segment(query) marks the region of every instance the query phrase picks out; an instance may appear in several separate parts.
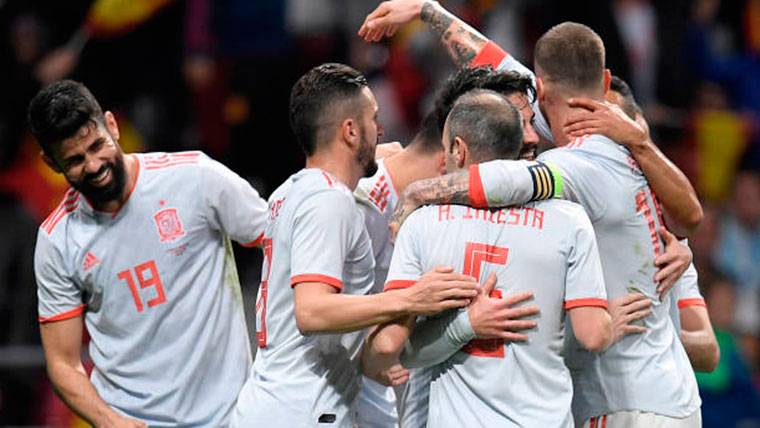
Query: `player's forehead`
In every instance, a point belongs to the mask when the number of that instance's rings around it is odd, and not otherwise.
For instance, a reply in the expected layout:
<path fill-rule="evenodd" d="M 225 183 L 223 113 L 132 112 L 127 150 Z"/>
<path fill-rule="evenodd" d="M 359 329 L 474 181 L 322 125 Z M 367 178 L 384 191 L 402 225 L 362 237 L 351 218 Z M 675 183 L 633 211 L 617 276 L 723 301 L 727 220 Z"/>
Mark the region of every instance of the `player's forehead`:
<path fill-rule="evenodd" d="M 63 140 L 57 145 L 56 154 L 63 159 L 77 154 L 84 151 L 97 140 L 106 136 L 105 128 L 94 121 L 89 121 L 78 129 L 76 133 L 70 137 Z"/>

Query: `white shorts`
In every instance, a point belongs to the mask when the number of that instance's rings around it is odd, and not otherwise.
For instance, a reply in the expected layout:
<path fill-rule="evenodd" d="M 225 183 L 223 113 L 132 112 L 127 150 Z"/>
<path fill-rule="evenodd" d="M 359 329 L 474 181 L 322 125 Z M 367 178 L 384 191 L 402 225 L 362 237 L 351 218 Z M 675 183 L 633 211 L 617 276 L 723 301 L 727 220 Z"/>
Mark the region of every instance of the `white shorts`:
<path fill-rule="evenodd" d="M 697 410 L 691 415 L 685 418 L 675 418 L 648 412 L 634 411 L 623 411 L 612 413 L 612 414 L 593 417 L 583 423 L 583 428 L 701 428 L 702 424 L 701 415 L 701 411 Z"/>

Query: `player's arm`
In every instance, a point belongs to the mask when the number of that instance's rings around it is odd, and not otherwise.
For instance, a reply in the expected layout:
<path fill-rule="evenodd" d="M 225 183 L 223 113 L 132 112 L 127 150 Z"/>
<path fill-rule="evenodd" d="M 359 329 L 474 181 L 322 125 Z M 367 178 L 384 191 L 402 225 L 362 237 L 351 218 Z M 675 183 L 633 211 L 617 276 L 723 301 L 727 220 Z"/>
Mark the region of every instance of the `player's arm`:
<path fill-rule="evenodd" d="M 200 162 L 202 180 L 201 185 L 206 218 L 212 228 L 221 231 L 245 247 L 256 247 L 262 243 L 268 214 L 268 204 L 249 183 L 237 174 L 222 164 L 202 154 Z"/>
<path fill-rule="evenodd" d="M 362 356 L 362 369 L 364 374 L 370 378 L 382 384 L 389 386 L 399 385 L 408 379 L 398 368 L 404 368 L 399 363 L 399 356 L 415 325 L 416 316 L 406 316 L 378 326 L 371 331 L 366 340 Z M 393 294 L 398 291 L 389 291 Z"/>
<path fill-rule="evenodd" d="M 679 309 L 679 314 L 681 325 L 680 338 L 695 371 L 708 372 L 712 372 L 718 365 L 720 358 L 720 352 L 709 317 L 706 307 L 701 305 L 689 305 Z"/>
<path fill-rule="evenodd" d="M 477 294 L 477 284 L 472 277 L 454 273 L 452 268 L 442 267 L 425 274 L 410 287 L 392 292 L 369 295 L 354 295 L 342 294 L 335 285 L 321 282 L 304 282 L 294 285 L 296 323 L 302 334 L 329 333 L 336 333 L 354 331 L 377 324 L 389 322 L 401 317 L 413 315 L 428 315 L 449 309 L 463 307 Z"/>
<path fill-rule="evenodd" d="M 666 157 L 654 144 L 646 128 L 629 117 L 615 104 L 583 98 L 574 98 L 567 101 L 570 106 L 584 109 L 569 117 L 563 128 L 565 133 L 572 137 L 577 137 L 582 135 L 601 134 L 627 147 L 645 175 L 654 193 L 658 195 L 668 219 L 668 226 L 679 236 L 687 236 L 693 232 L 699 224 L 703 216 L 702 208 L 695 191 L 685 174 Z"/>
<path fill-rule="evenodd" d="M 101 427 L 147 427 L 143 422 L 123 417 L 106 404 L 98 394 L 88 377 L 81 362 L 81 347 L 83 327 L 83 321 L 81 315 L 73 318 L 57 321 L 42 323 L 40 327 L 41 337 L 45 355 L 48 375 L 57 393 L 70 408 L 84 419 L 95 426 Z"/>
<path fill-rule="evenodd" d="M 496 277 L 491 275 L 480 290 L 478 295 L 465 310 L 450 311 L 441 316 L 427 319 L 417 324 L 401 354 L 400 361 L 403 366 L 408 368 L 433 366 L 444 361 L 457 352 L 470 341 L 474 339 L 495 339 L 512 342 L 523 342 L 528 340 L 527 331 L 536 327 L 537 323 L 534 318 L 539 314 L 539 307 L 533 304 L 521 305 L 533 298 L 532 292 L 519 292 L 501 299 L 489 296 L 496 283 Z"/>
<path fill-rule="evenodd" d="M 423 0 L 393 0 L 383 2 L 372 12 L 366 18 L 358 33 L 363 38 L 367 41 L 378 41 L 385 37 L 393 35 L 400 25 L 419 18 L 424 22 L 440 37 L 441 41 L 456 64 L 461 67 L 469 66 L 477 55 L 487 44 L 489 40 L 476 30 L 448 11 L 435 1 Z"/>
<path fill-rule="evenodd" d="M 569 316 L 575 336 L 579 343 L 586 349 L 593 352 L 600 352 L 606 349 L 612 342 L 613 337 L 611 325 L 611 318 L 607 310 L 601 307 L 583 306 L 585 307 L 577 307 L 569 310 Z"/>
<path fill-rule="evenodd" d="M 446 203 L 468 205 L 478 207 L 498 207 L 523 204 L 535 200 L 547 199 L 558 195 L 562 186 L 558 183 L 562 178 L 557 170 L 545 164 L 538 162 L 503 160 L 497 160 L 478 165 L 472 165 L 469 169 L 411 183 L 399 196 L 399 200 L 391 221 L 391 227 L 395 232 L 409 215 L 421 206 L 428 204 L 441 204 Z"/>

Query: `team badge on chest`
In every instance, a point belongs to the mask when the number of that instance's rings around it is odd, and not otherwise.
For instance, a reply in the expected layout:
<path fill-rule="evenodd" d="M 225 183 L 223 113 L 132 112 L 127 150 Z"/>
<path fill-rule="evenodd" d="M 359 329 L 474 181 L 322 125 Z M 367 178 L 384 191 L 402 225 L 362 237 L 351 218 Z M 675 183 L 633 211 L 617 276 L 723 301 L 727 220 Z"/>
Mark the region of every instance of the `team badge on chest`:
<path fill-rule="evenodd" d="M 167 208 L 155 213 L 154 218 L 159 236 L 161 242 L 170 242 L 185 235 L 185 232 L 176 208 Z"/>

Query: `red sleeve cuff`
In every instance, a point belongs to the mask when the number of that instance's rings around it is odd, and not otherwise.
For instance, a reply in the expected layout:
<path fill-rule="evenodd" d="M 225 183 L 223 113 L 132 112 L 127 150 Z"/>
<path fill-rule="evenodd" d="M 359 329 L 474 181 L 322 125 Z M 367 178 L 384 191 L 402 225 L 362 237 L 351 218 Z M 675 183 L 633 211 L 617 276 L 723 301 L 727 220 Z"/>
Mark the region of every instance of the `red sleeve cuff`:
<path fill-rule="evenodd" d="M 478 53 L 470 63 L 470 67 L 472 68 L 491 65 L 495 70 L 509 53 L 506 52 L 493 42 L 489 41 Z"/>
<path fill-rule="evenodd" d="M 608 306 L 608 301 L 604 299 L 592 298 L 584 298 L 580 299 L 566 300 L 563 307 L 567 310 L 580 307 L 598 307 L 606 309 Z"/>
<path fill-rule="evenodd" d="M 488 206 L 487 200 L 479 171 L 479 164 L 474 164 L 469 166 L 469 195 L 470 203 L 473 207 L 480 208 L 484 208 Z"/>
<path fill-rule="evenodd" d="M 45 323 L 49 322 L 60 321 L 76 317 L 80 315 L 85 311 L 86 306 L 87 305 L 83 304 L 73 309 L 53 316 L 47 317 L 38 316 L 38 321 L 41 323 Z"/>
<path fill-rule="evenodd" d="M 687 299 L 682 299 L 678 301 L 678 308 L 681 309 L 691 306 L 699 306 L 706 307 L 706 304 L 703 298 L 691 298 Z"/>
<path fill-rule="evenodd" d="M 409 288 L 417 282 L 416 280 L 392 280 L 386 282 L 383 291 L 387 291 L 392 290 Z"/>
<path fill-rule="evenodd" d="M 302 274 L 291 277 L 291 287 L 295 287 L 297 285 L 301 283 L 308 282 L 314 282 L 323 283 L 332 286 L 338 290 L 342 290 L 342 280 L 330 276 L 319 274 Z"/>
<path fill-rule="evenodd" d="M 262 232 L 256 239 L 248 243 L 240 243 L 240 245 L 247 248 L 258 247 L 263 241 L 264 237 L 264 233 Z"/>

